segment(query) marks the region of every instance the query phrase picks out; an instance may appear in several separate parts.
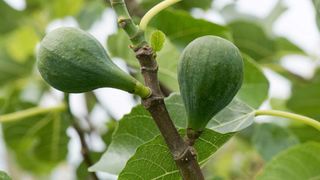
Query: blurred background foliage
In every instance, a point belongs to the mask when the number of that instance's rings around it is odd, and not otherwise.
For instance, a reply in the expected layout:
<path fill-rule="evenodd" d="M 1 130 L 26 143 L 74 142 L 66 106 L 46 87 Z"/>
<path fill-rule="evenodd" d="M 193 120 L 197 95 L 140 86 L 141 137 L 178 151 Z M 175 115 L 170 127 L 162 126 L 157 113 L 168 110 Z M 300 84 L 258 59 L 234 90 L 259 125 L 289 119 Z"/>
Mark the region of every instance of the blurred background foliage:
<path fill-rule="evenodd" d="M 237 2 L 232 2 L 220 9 L 216 9 L 212 0 L 185 0 L 160 13 L 151 21 L 147 36 L 155 29 L 161 30 L 166 36 L 164 48 L 157 54 L 159 65 L 159 76 L 162 88 L 166 95 L 179 90 L 177 82 L 176 68 L 180 53 L 187 44 L 196 38 L 205 35 L 217 35 L 234 42 L 242 52 L 246 60 L 247 67 L 244 86 L 238 97 L 257 109 L 264 102 L 263 107 L 271 107 L 275 109 L 290 111 L 311 117 L 320 120 L 320 80 L 319 57 L 304 50 L 296 44 L 284 37 L 278 35 L 273 32 L 272 26 L 287 9 L 282 0 L 278 2 L 268 16 L 261 18 L 241 12 L 237 8 Z M 51 1 L 35 0 L 25 0 L 25 7 L 21 9 L 14 8 L 4 0 L 0 0 L 0 115 L 7 114 L 32 107 L 47 105 L 50 99 L 56 102 L 61 101 L 61 94 L 52 89 L 41 79 L 35 65 L 36 59 L 35 54 L 37 45 L 56 20 L 67 18 L 72 18 L 81 29 L 91 30 L 95 28 L 94 24 L 102 19 L 103 14 L 107 11 L 111 11 L 109 2 L 101 0 L 55 0 Z M 87 167 L 81 159 L 70 163 L 70 157 L 74 153 L 81 154 L 73 149 L 78 144 L 78 138 L 73 136 L 69 117 L 63 112 L 51 112 L 46 114 L 31 117 L 17 121 L 0 124 L 5 152 L 0 158 L 0 167 L 4 167 L 13 179 L 45 179 L 57 177 L 57 172 L 67 172 L 69 178 L 88 179 Z M 253 125 L 235 135 L 204 167 L 205 176 L 209 179 L 254 179 L 258 173 L 262 172 L 266 164 L 271 161 L 277 156 L 277 163 L 284 166 L 281 156 L 288 154 L 295 154 L 301 157 L 300 149 L 307 148 L 318 150 L 320 145 L 310 143 L 320 141 L 320 133 L 312 128 L 299 124 L 283 121 L 278 122 L 278 118 L 270 118 L 256 121 Z M 94 140 L 104 144 L 103 148 L 96 148 L 90 145 L 92 158 L 96 163 L 111 142 L 112 133 L 117 125 L 119 118 L 114 117 L 114 113 L 110 108 L 105 107 L 95 92 L 84 93 L 86 108 L 85 115 L 80 118 L 80 123 L 88 141 Z M 118 30 L 113 34 L 107 37 L 104 45 L 112 57 L 117 60 L 122 59 L 131 75 L 141 79 L 139 72 L 139 67 L 134 55 L 129 49 L 130 42 L 123 30 Z M 290 55 L 304 56 L 315 62 L 315 72 L 312 78 L 306 78 L 284 67 L 280 60 Z M 268 91 L 269 85 L 265 76 L 261 72 L 261 68 L 265 71 L 271 71 L 290 81 L 292 92 L 288 98 L 282 98 L 272 97 Z M 145 12 L 162 0 L 127 0 L 127 4 L 134 19 L 138 22 Z M 190 13 L 195 9 L 205 11 L 215 9 L 223 19 L 225 23 L 218 23 L 195 17 Z M 98 125 L 91 122 L 91 114 L 95 113 L 97 107 L 108 114 L 108 118 Z M 313 0 L 316 15 L 314 20 L 320 29 L 320 0 Z M 8 179 L 5 174 L 0 171 L 0 179 Z M 267 168 L 272 174 L 272 168 L 270 164 Z M 135 103 L 139 103 L 136 97 L 132 97 Z M 109 28 L 110 24 L 105 24 L 105 28 Z M 319 166 L 318 162 L 314 162 L 314 166 Z M 105 179 L 112 178 L 106 175 Z M 115 21 L 110 23 L 115 26 Z"/>

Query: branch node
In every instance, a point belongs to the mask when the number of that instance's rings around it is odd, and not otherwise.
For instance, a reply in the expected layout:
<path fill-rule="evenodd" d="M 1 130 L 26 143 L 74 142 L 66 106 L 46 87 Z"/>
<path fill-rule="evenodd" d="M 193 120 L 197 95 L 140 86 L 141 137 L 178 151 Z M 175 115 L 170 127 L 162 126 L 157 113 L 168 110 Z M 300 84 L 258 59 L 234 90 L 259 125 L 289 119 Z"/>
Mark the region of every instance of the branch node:
<path fill-rule="evenodd" d="M 156 67 L 141 67 L 141 71 L 142 73 L 147 72 L 155 72 L 155 74 L 158 70 L 158 65 L 154 66 Z"/>
<path fill-rule="evenodd" d="M 147 99 L 143 99 L 145 100 L 142 102 L 144 106 L 147 110 L 154 106 L 158 106 L 163 100 L 163 97 L 151 95 L 152 96 Z"/>
<path fill-rule="evenodd" d="M 174 160 L 177 161 L 184 163 L 188 163 L 188 162 L 190 159 L 192 157 L 196 159 L 196 153 L 197 155 L 195 148 L 190 146 L 187 146 L 181 154 L 177 155 L 174 156 Z"/>
<path fill-rule="evenodd" d="M 144 45 L 144 46 L 134 49 L 134 50 L 136 54 L 137 59 L 141 60 L 139 61 L 144 61 L 148 60 L 149 61 L 155 59 L 156 56 L 152 48 L 148 45 Z"/>
<path fill-rule="evenodd" d="M 187 128 L 187 136 L 185 142 L 186 140 L 186 142 L 189 146 L 193 146 L 196 140 L 199 138 L 203 131 L 196 131 L 191 128 Z"/>
<path fill-rule="evenodd" d="M 124 29 L 130 20 L 130 19 L 123 17 L 119 17 L 118 19 L 118 23 L 119 27 Z"/>

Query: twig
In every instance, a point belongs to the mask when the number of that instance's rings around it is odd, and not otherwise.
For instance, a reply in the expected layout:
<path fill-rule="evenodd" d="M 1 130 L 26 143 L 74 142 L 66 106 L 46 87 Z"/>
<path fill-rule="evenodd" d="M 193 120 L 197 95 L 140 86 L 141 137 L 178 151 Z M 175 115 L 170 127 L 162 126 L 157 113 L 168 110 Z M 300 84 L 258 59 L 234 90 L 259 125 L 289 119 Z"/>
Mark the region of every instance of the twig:
<path fill-rule="evenodd" d="M 71 120 L 72 124 L 72 125 L 76 131 L 79 137 L 81 145 L 81 152 L 83 159 L 84 157 L 84 162 L 86 163 L 87 167 L 91 167 L 93 164 L 93 162 L 90 156 L 90 151 L 87 144 L 85 140 L 85 132 L 83 132 L 72 113 L 70 108 L 69 97 L 69 96 L 66 92 L 65 94 L 65 99 L 67 106 L 67 110 Z M 98 178 L 95 172 L 90 172 L 91 178 L 94 180 L 98 180 Z"/>
<path fill-rule="evenodd" d="M 145 40 L 144 34 L 132 20 L 125 5 L 124 0 L 110 0 L 113 8 L 118 16 L 118 22 L 120 27 L 123 28 L 130 38 L 133 45 L 132 47 L 140 64 L 145 83 L 152 91 L 152 96 L 142 100 L 144 107 L 149 111 L 158 127 L 179 169 L 184 180 L 200 180 L 204 179 L 199 165 L 194 156 L 191 149 L 183 140 L 177 131 L 169 115 L 164 102 L 164 97 L 160 89 L 158 77 L 157 75 L 158 67 L 157 63 L 155 59 L 156 57 L 155 53 Z"/>

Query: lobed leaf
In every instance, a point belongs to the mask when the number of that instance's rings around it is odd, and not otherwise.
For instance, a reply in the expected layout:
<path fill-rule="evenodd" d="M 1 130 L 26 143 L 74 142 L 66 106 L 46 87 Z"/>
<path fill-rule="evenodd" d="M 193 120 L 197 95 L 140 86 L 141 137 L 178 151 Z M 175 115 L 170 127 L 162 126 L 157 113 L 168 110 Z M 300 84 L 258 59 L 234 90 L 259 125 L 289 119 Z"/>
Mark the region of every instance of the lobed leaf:
<path fill-rule="evenodd" d="M 254 109 L 243 102 L 235 98 L 232 102 L 215 116 L 211 119 L 207 126 L 207 128 L 208 128 L 220 133 L 224 133 L 235 132 L 240 131 L 251 125 L 254 121 L 255 113 L 255 109 Z"/>
<path fill-rule="evenodd" d="M 161 179 L 165 180 L 174 179 L 181 179 L 180 173 L 176 166 L 171 154 L 163 139 L 163 137 L 159 135 L 151 141 L 139 147 L 134 155 L 130 158 L 125 167 L 119 176 L 119 180 L 143 179 L 147 180 L 152 179 Z M 194 146 L 197 152 L 197 159 L 201 166 L 226 142 L 234 135 L 232 134 L 220 134 L 208 129 L 206 129 L 201 136 L 196 142 Z"/>
<path fill-rule="evenodd" d="M 290 147 L 296 145 L 300 143 L 298 138 L 296 137 L 294 133 L 287 129 L 270 123 L 270 124 L 264 123 L 266 124 L 257 124 L 254 129 L 254 133 L 252 139 L 252 143 L 257 151 L 260 153 L 264 160 L 269 161 L 275 155 L 284 150 L 285 150 Z"/>
<path fill-rule="evenodd" d="M 257 180 L 267 180 L 288 179 L 292 180 L 313 179 L 319 179 L 320 175 L 320 158 L 318 154 L 320 150 L 320 143 L 310 142 L 312 143 L 307 143 L 295 146 L 281 153 L 270 161 L 262 172 L 257 178 Z"/>
<path fill-rule="evenodd" d="M 247 54 L 255 60 L 259 62 L 266 62 L 275 61 L 279 60 L 282 56 L 289 54 L 300 54 L 305 55 L 304 51 L 296 45 L 291 42 L 283 37 L 279 37 L 273 38 L 269 36 L 266 32 L 266 30 L 260 23 L 256 21 L 241 20 L 231 21 L 228 26 L 232 32 L 232 36 L 235 44 L 241 51 Z"/>
<path fill-rule="evenodd" d="M 118 175 L 125 166 L 130 157 L 135 154 L 138 147 L 150 141 L 160 134 L 149 113 L 140 105 L 137 105 L 129 114 L 124 116 L 120 121 L 118 127 L 114 133 L 112 138 L 112 142 L 98 163 L 97 163 L 88 170 L 106 172 Z M 233 105 L 231 109 L 227 108 L 222 111 L 222 115 L 218 115 L 218 121 L 229 121 L 236 120 L 231 125 L 244 124 L 239 126 L 239 128 L 234 128 L 230 129 L 229 126 L 226 129 L 222 126 L 217 127 L 214 123 L 208 126 L 208 128 L 221 131 L 221 132 L 225 133 L 239 130 L 249 125 L 252 123 L 251 119 L 242 117 L 238 121 L 238 117 L 248 114 L 252 115 L 253 109 L 237 100 L 232 103 Z M 178 94 L 174 94 L 165 100 L 165 102 L 169 113 L 177 128 L 186 128 L 187 124 L 187 118 L 182 99 Z M 207 147 L 202 150 L 199 149 L 199 157 L 203 157 L 202 159 L 209 158 L 214 150 Z M 209 130 L 206 131 L 214 134 L 218 137 L 229 137 L 230 134 L 223 135 Z M 209 144 L 215 142 L 215 138 L 211 138 L 213 139 L 207 140 Z M 231 119 L 227 118 L 223 118 L 223 116 L 231 117 Z M 117 161 L 112 160 L 117 158 Z M 245 108 L 239 106 L 244 106 Z"/>

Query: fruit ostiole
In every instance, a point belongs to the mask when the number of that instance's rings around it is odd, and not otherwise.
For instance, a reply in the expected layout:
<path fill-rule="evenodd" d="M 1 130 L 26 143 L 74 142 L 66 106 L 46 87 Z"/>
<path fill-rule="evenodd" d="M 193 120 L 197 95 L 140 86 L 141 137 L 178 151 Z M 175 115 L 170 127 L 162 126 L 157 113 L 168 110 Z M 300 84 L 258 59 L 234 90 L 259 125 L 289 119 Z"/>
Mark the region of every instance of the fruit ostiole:
<path fill-rule="evenodd" d="M 178 78 L 181 94 L 186 110 L 188 118 L 188 130 L 187 128 L 188 144 L 193 145 L 194 141 L 199 137 L 209 121 L 220 111 L 229 104 L 237 93 L 241 86 L 243 78 L 243 61 L 240 52 L 237 47 L 227 40 L 214 36 L 203 36 L 192 41 L 184 50 L 181 56 L 178 67 Z"/>
<path fill-rule="evenodd" d="M 40 73 L 45 81 L 55 88 L 64 92 L 71 93 L 80 93 L 90 91 L 99 88 L 108 87 L 120 89 L 137 95 L 142 98 L 146 98 L 151 95 L 151 90 L 140 82 L 123 71 L 113 63 L 103 47 L 101 45 L 93 36 L 77 28 L 63 27 L 52 31 L 45 36 L 40 44 L 39 50 L 37 54 L 37 62 Z"/>

